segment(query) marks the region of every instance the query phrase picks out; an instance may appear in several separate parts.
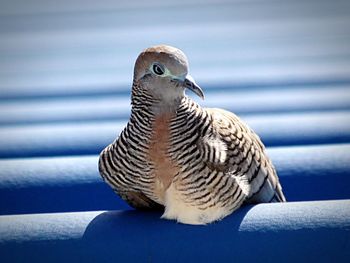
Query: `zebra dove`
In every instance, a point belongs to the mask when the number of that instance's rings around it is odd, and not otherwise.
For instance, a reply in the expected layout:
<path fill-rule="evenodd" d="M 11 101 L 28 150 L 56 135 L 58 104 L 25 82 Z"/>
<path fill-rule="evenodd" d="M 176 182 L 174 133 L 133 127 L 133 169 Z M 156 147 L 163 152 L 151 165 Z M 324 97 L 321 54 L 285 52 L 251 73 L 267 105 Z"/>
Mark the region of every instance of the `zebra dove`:
<path fill-rule="evenodd" d="M 203 108 L 184 94 L 187 88 L 203 99 L 204 95 L 202 90 L 188 73 L 188 60 L 182 51 L 171 46 L 159 45 L 144 50 L 138 57 L 135 64 L 131 100 L 132 107 L 130 119 L 118 138 L 101 152 L 99 162 L 100 174 L 119 196 L 134 208 L 143 209 L 165 209 L 162 218 L 173 219 L 186 224 L 205 224 L 222 219 L 233 212 L 245 203 L 282 202 L 286 201 L 274 167 L 266 153 L 265 148 L 258 136 L 242 121 L 233 113 L 218 108 Z"/>

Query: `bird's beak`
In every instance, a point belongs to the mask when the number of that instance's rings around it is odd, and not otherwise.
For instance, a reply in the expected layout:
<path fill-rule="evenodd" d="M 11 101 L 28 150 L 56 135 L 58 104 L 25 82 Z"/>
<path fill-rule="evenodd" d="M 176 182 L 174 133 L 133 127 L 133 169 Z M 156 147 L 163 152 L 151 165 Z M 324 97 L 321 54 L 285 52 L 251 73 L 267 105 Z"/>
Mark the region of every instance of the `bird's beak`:
<path fill-rule="evenodd" d="M 189 75 L 187 75 L 183 82 L 184 86 L 192 91 L 197 95 L 204 100 L 204 95 L 203 91 L 195 82 L 193 78 Z"/>

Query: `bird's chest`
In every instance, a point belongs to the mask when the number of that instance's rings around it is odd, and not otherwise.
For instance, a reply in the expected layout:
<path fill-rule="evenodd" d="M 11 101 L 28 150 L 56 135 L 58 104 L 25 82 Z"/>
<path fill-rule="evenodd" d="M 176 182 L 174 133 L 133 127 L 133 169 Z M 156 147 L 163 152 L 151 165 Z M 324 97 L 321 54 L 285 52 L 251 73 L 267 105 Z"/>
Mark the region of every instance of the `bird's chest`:
<path fill-rule="evenodd" d="M 171 184 L 173 179 L 175 175 L 178 171 L 178 167 L 176 163 L 169 157 L 170 139 L 171 134 L 169 125 L 172 115 L 168 114 L 164 114 L 157 117 L 154 122 L 152 126 L 152 134 L 150 140 L 148 154 L 148 161 L 153 165 L 152 174 L 153 179 L 154 177 L 153 188 L 153 193 L 157 198 L 159 202 L 163 203 L 165 196 L 165 192 Z"/>

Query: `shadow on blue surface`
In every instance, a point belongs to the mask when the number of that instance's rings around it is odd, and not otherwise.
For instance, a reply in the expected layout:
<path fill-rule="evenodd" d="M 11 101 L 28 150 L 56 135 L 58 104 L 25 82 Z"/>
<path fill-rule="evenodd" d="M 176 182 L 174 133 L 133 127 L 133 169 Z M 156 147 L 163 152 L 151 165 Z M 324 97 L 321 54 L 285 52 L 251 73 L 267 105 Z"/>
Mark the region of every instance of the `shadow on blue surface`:
<path fill-rule="evenodd" d="M 321 202 L 304 202 L 281 204 L 262 204 L 254 206 L 246 206 L 219 222 L 206 226 L 194 226 L 179 224 L 175 222 L 159 219 L 161 213 L 154 212 L 126 211 L 30 215 L 26 216 L 0 216 L 0 252 L 7 252 L 1 257 L 9 262 L 20 262 L 30 257 L 31 261 L 40 261 L 44 258 L 46 262 L 62 262 L 69 257 L 69 261 L 100 262 L 130 261 L 135 263 L 140 261 L 163 262 L 167 261 L 176 262 L 223 262 L 229 260 L 239 259 L 243 261 L 280 262 L 282 258 L 284 262 L 346 262 L 350 255 L 349 230 L 350 205 L 349 201 L 325 201 Z M 39 233 L 35 229 L 42 229 Z"/>

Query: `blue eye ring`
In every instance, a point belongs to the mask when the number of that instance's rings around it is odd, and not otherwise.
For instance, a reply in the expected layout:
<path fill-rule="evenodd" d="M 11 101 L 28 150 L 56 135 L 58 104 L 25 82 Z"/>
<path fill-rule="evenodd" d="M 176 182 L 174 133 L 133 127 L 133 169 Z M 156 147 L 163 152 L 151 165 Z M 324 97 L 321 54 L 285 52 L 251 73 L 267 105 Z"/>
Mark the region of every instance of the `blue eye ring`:
<path fill-rule="evenodd" d="M 155 74 L 160 76 L 164 74 L 164 69 L 160 64 L 156 63 L 154 63 L 152 67 L 152 70 Z"/>

